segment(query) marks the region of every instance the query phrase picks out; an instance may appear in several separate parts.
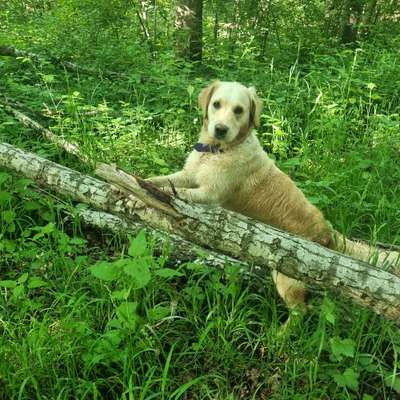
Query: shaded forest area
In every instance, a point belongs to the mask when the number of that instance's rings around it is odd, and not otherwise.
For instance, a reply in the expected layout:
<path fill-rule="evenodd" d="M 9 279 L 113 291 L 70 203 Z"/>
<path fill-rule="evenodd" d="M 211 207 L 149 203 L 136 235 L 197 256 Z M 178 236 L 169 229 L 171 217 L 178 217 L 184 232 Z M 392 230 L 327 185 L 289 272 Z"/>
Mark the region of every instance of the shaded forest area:
<path fill-rule="evenodd" d="M 395 0 L 236 0 L 232 1 L 160 0 L 0 0 L 0 161 L 10 147 L 16 156 L 0 169 L 0 399 L 154 399 L 400 399 L 400 334 L 397 325 L 331 292 L 315 289 L 310 296 L 311 311 L 295 320 L 287 333 L 280 328 L 289 315 L 267 273 L 193 246 L 173 235 L 168 242 L 161 231 L 143 230 L 139 220 L 124 221 L 101 210 L 93 211 L 77 193 L 63 194 L 11 170 L 10 165 L 26 151 L 79 172 L 78 180 L 93 174 L 93 166 L 102 161 L 143 177 L 178 171 L 196 140 L 202 122 L 197 103 L 198 91 L 214 79 L 233 80 L 255 86 L 264 104 L 258 136 L 267 152 L 323 212 L 333 226 L 347 235 L 376 243 L 400 246 L 400 3 Z M 35 158 L 25 158 L 33 168 L 41 168 Z"/>

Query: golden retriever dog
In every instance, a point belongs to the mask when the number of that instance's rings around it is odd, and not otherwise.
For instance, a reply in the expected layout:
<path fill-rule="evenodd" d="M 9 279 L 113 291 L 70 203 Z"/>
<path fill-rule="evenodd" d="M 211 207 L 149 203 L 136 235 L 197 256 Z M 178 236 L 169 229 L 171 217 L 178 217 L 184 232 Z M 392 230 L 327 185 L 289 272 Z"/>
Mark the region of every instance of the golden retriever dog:
<path fill-rule="evenodd" d="M 203 124 L 198 142 L 188 157 L 182 170 L 171 175 L 149 178 L 157 186 L 167 188 L 172 185 L 180 198 L 199 203 L 221 206 L 335 250 L 343 252 L 362 260 L 368 260 L 372 254 L 372 248 L 364 244 L 354 242 L 344 238 L 332 229 L 325 220 L 320 210 L 310 203 L 290 178 L 277 167 L 264 151 L 253 130 L 259 127 L 262 104 L 253 87 L 248 88 L 239 83 L 216 81 L 200 92 L 199 103 L 203 113 Z M 303 283 L 273 270 L 272 276 L 279 294 L 284 300 L 289 308 L 305 304 L 306 289 Z M 391 252 L 380 252 L 378 262 L 382 263 L 387 259 L 392 262 L 396 261 L 399 253 Z"/>

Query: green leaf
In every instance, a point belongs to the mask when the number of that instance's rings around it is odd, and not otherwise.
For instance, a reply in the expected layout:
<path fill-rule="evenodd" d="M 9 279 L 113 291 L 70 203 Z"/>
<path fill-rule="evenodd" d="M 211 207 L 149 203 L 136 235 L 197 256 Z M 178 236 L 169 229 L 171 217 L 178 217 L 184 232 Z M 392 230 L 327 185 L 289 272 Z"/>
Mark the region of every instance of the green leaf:
<path fill-rule="evenodd" d="M 35 201 L 28 201 L 24 202 L 24 209 L 27 211 L 31 211 L 35 210 L 40 209 L 41 205 L 39 202 Z"/>
<path fill-rule="evenodd" d="M 1 184 L 7 181 L 11 177 L 10 174 L 9 174 L 5 172 L 0 172 L 0 184 Z"/>
<path fill-rule="evenodd" d="M 168 174 L 170 171 L 171 170 L 167 167 L 162 167 L 164 168 L 160 168 L 160 173 L 163 174 Z"/>
<path fill-rule="evenodd" d="M 188 85 L 190 86 L 186 86 L 188 87 L 186 88 L 188 93 L 190 97 L 193 95 L 194 91 L 194 87 L 192 85 Z"/>
<path fill-rule="evenodd" d="M 360 367 L 362 367 L 363 370 L 368 372 L 372 372 L 376 371 L 377 368 L 375 364 L 374 363 L 374 357 L 370 354 L 361 354 L 358 359 Z"/>
<path fill-rule="evenodd" d="M 71 245 L 82 246 L 86 245 L 87 242 L 88 241 L 82 238 L 76 237 L 74 237 L 69 239 L 69 242 Z"/>
<path fill-rule="evenodd" d="M 131 328 L 135 326 L 135 325 L 138 320 L 137 309 L 138 303 L 136 302 L 125 302 L 118 306 L 116 312 L 118 319 L 126 325 L 126 326 Z"/>
<path fill-rule="evenodd" d="M 12 223 L 9 223 L 6 229 L 6 231 L 10 233 L 14 233 L 16 229 L 16 226 L 14 222 L 10 222 Z"/>
<path fill-rule="evenodd" d="M 340 387 L 344 387 L 357 391 L 359 383 L 358 379 L 359 377 L 359 373 L 355 372 L 352 368 L 348 368 L 342 373 L 344 374 L 334 374 L 333 377 L 335 381 Z"/>
<path fill-rule="evenodd" d="M 27 280 L 29 276 L 29 274 L 28 273 L 24 273 L 18 278 L 18 282 L 21 283 L 25 283 Z"/>
<path fill-rule="evenodd" d="M 385 385 L 392 389 L 397 393 L 400 394 L 400 376 L 396 376 L 392 373 L 388 373 L 385 377 Z"/>
<path fill-rule="evenodd" d="M 9 192 L 5 191 L 0 191 L 0 206 L 4 205 L 11 200 L 11 194 Z"/>
<path fill-rule="evenodd" d="M 27 187 L 33 183 L 34 181 L 30 179 L 27 178 L 23 178 L 16 181 L 16 187 L 18 190 L 19 191 L 25 191 Z"/>
<path fill-rule="evenodd" d="M 122 327 L 121 321 L 117 319 L 112 319 L 110 320 L 109 320 L 106 326 L 107 326 L 107 329 L 121 329 Z"/>
<path fill-rule="evenodd" d="M 136 237 L 136 238 L 132 240 L 130 246 L 128 250 L 128 254 L 133 257 L 138 257 L 148 253 L 147 250 L 147 242 L 144 230 L 143 230 L 139 232 L 139 233 Z"/>
<path fill-rule="evenodd" d="M 328 297 L 324 297 L 323 303 L 321 309 L 322 314 L 326 321 L 327 321 L 333 325 L 335 324 L 336 317 L 335 314 L 335 305 Z"/>
<path fill-rule="evenodd" d="M 15 241 L 4 239 L 0 243 L 0 249 L 5 249 L 7 252 L 12 253 L 16 250 L 17 245 Z"/>
<path fill-rule="evenodd" d="M 156 164 L 160 166 L 164 166 L 163 167 L 167 166 L 167 165 L 166 161 L 158 157 L 154 156 L 153 159 Z"/>
<path fill-rule="evenodd" d="M 331 349 L 334 356 L 338 361 L 340 361 L 344 358 L 341 356 L 350 357 L 354 357 L 355 347 L 355 342 L 351 339 L 340 339 L 339 337 L 335 337 L 330 340 Z"/>
<path fill-rule="evenodd" d="M 158 276 L 159 276 L 163 278 L 178 277 L 184 276 L 184 274 L 180 272 L 173 269 L 167 268 L 162 268 L 164 269 L 159 269 L 153 272 Z"/>
<path fill-rule="evenodd" d="M 156 306 L 148 311 L 148 318 L 152 321 L 158 321 L 170 315 L 171 313 L 171 307 L 169 307 L 157 305 L 158 306 Z"/>
<path fill-rule="evenodd" d="M 91 273 L 97 278 L 106 281 L 111 281 L 115 280 L 119 277 L 120 271 L 119 265 L 116 263 L 111 263 L 104 261 L 100 261 L 94 265 L 89 268 Z"/>
<path fill-rule="evenodd" d="M 101 338 L 108 342 L 112 347 L 116 348 L 120 344 L 123 339 L 120 331 L 118 330 L 109 330 L 102 335 Z"/>
<path fill-rule="evenodd" d="M 53 212 L 49 211 L 47 212 L 42 212 L 41 215 L 42 218 L 47 221 L 54 221 L 55 217 Z"/>
<path fill-rule="evenodd" d="M 320 205 L 321 201 L 324 198 L 317 196 L 307 196 L 307 198 L 312 204 L 318 206 L 316 205 Z"/>
<path fill-rule="evenodd" d="M 42 232 L 45 234 L 49 234 L 55 231 L 56 229 L 55 224 L 51 222 L 52 223 L 49 223 L 42 228 Z"/>
<path fill-rule="evenodd" d="M 363 394 L 362 400 L 374 400 L 373 396 L 372 396 L 368 394 Z"/>
<path fill-rule="evenodd" d="M 48 224 L 42 227 L 38 227 L 39 232 L 33 236 L 32 240 L 37 240 L 55 231 L 56 229 L 55 224 L 53 223 L 48 223 Z M 42 216 L 43 218 L 43 213 Z"/>
<path fill-rule="evenodd" d="M 111 296 L 115 299 L 120 300 L 125 300 L 129 297 L 130 291 L 130 289 L 124 289 L 120 290 L 117 290 L 112 292 Z"/>
<path fill-rule="evenodd" d="M 126 260 L 124 267 L 124 272 L 132 278 L 133 289 L 139 289 L 145 287 L 149 283 L 151 279 L 151 275 L 149 267 L 148 260 L 144 258 L 139 259 Z"/>
<path fill-rule="evenodd" d="M 25 290 L 23 285 L 19 285 L 15 287 L 13 291 L 13 297 L 18 298 L 19 298 L 23 297 Z"/>
<path fill-rule="evenodd" d="M 1 216 L 4 222 L 8 224 L 14 221 L 15 219 L 16 214 L 15 211 L 11 210 L 6 210 L 1 213 Z"/>
<path fill-rule="evenodd" d="M 9 288 L 15 288 L 17 286 L 17 282 L 13 280 L 1 280 L 0 283 L 0 287 Z"/>
<path fill-rule="evenodd" d="M 33 289 L 42 287 L 47 286 L 47 282 L 44 281 L 38 277 L 32 277 L 29 282 L 28 284 L 28 288 Z"/>
<path fill-rule="evenodd" d="M 51 74 L 42 74 L 42 78 L 44 82 L 49 83 L 50 83 L 54 82 L 55 78 L 55 76 Z"/>

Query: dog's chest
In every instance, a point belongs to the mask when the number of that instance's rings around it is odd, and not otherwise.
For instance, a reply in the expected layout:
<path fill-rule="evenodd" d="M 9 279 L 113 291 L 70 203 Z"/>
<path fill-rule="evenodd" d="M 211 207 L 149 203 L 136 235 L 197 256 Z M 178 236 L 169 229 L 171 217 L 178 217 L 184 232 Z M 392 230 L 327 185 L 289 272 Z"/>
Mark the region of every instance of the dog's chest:
<path fill-rule="evenodd" d="M 186 162 L 185 169 L 195 180 L 198 185 L 209 184 L 231 184 L 245 178 L 248 173 L 248 169 L 251 163 L 251 158 L 241 155 L 233 153 L 220 153 L 216 154 L 208 153 L 201 153 L 194 151 L 189 156 Z"/>

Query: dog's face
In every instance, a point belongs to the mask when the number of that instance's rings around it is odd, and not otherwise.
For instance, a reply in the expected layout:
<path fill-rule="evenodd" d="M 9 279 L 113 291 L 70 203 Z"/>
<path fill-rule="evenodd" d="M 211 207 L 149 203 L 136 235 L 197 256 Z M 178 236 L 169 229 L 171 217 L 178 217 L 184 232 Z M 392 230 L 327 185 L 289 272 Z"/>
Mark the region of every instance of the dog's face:
<path fill-rule="evenodd" d="M 214 139 L 221 142 L 230 143 L 236 140 L 244 139 L 252 129 L 259 127 L 259 120 L 261 109 L 261 103 L 253 87 L 248 88 L 236 82 L 221 82 L 217 81 L 201 91 L 199 98 L 199 103 L 203 111 L 204 122 L 204 126 L 209 136 Z"/>

